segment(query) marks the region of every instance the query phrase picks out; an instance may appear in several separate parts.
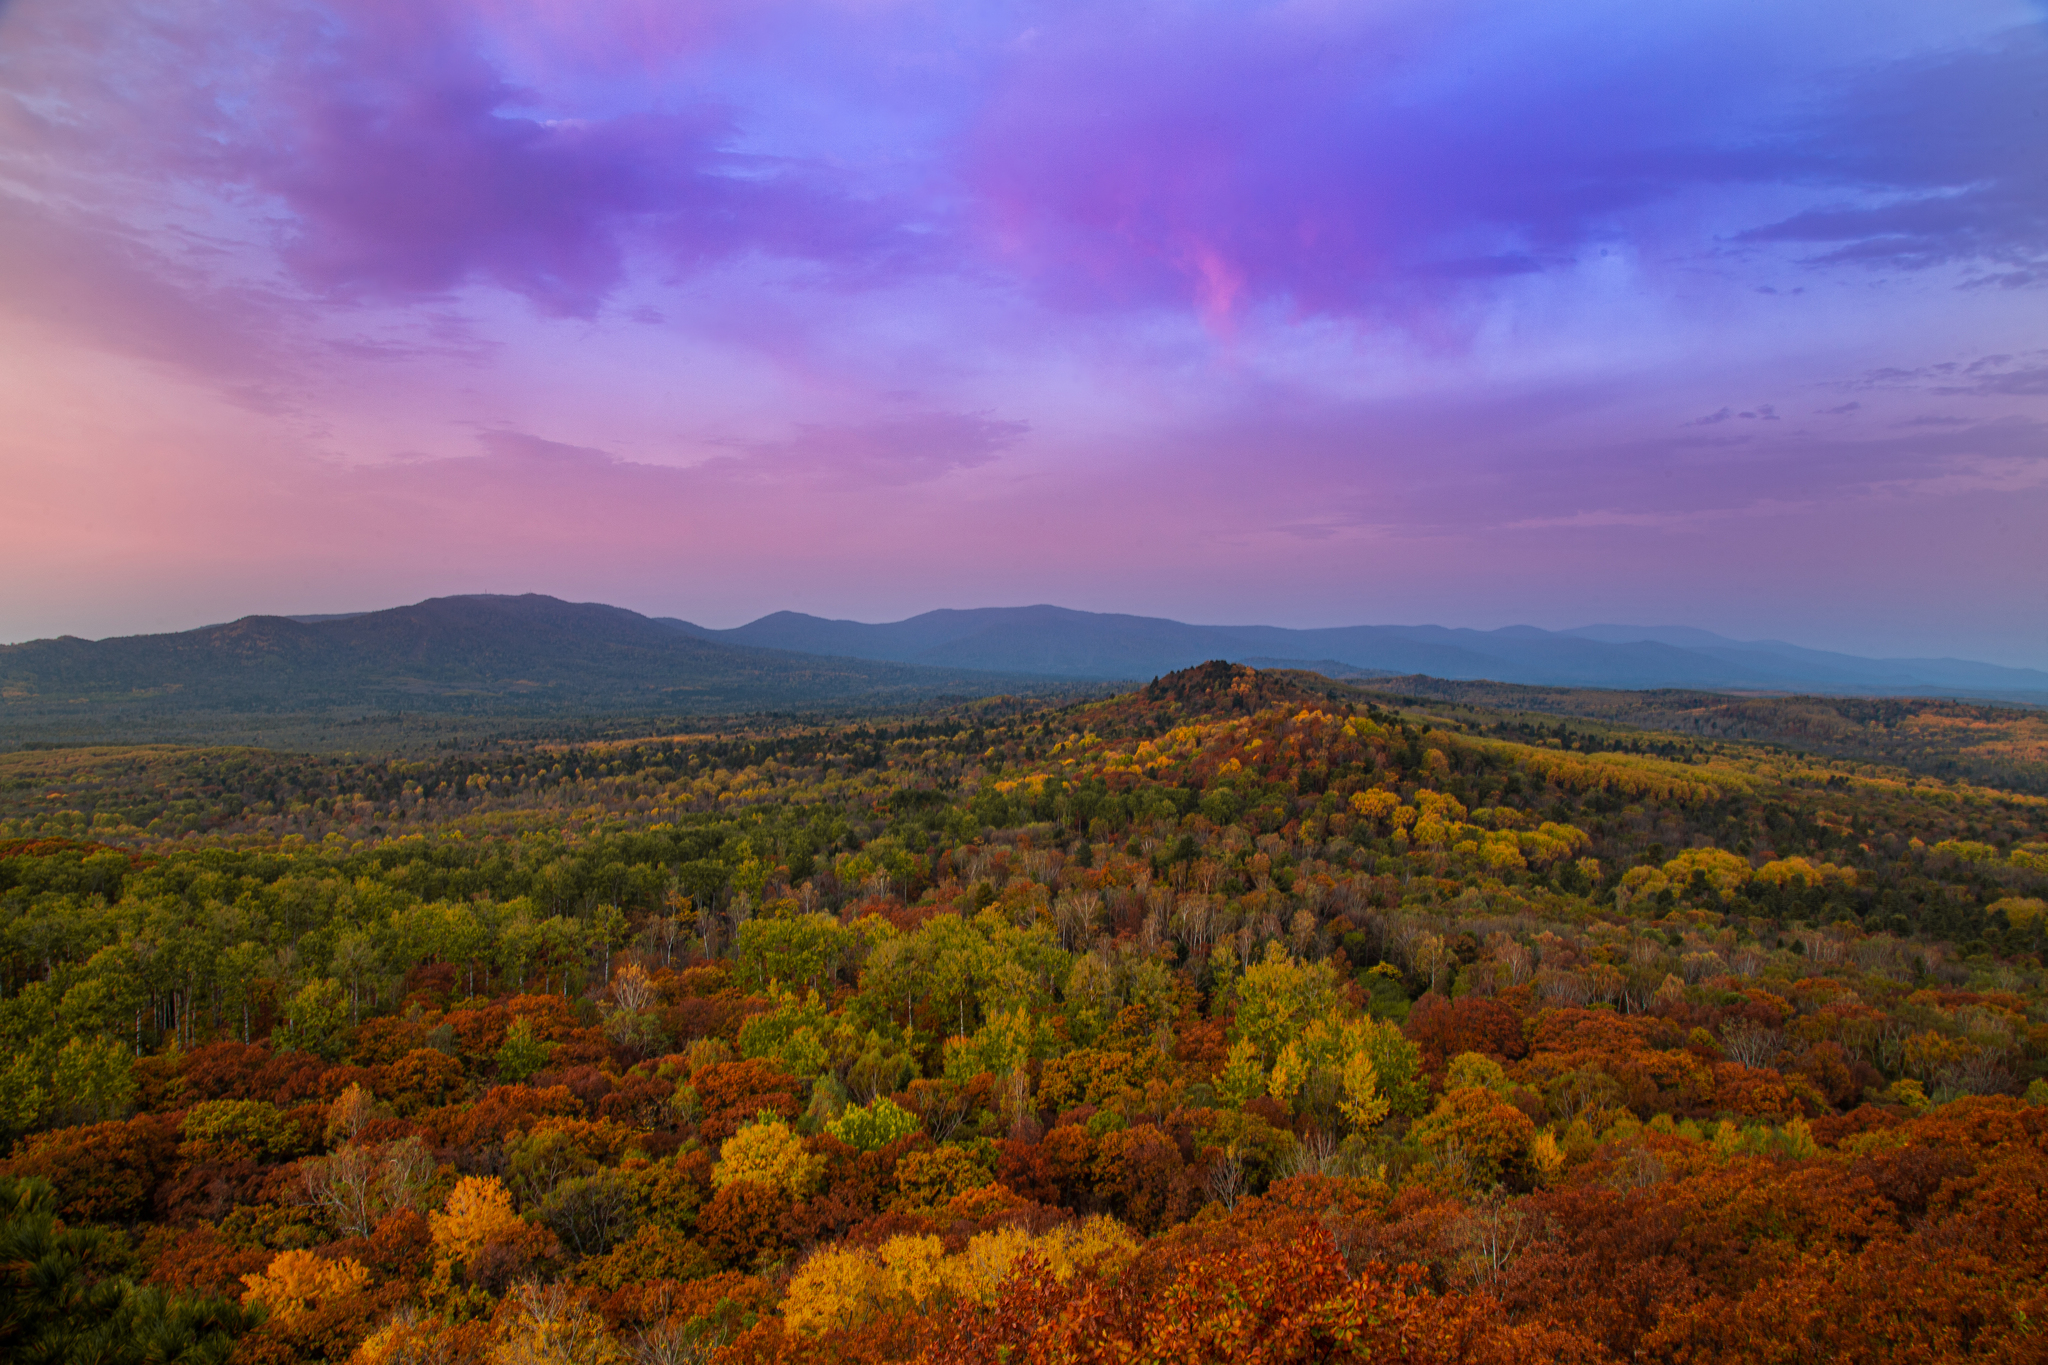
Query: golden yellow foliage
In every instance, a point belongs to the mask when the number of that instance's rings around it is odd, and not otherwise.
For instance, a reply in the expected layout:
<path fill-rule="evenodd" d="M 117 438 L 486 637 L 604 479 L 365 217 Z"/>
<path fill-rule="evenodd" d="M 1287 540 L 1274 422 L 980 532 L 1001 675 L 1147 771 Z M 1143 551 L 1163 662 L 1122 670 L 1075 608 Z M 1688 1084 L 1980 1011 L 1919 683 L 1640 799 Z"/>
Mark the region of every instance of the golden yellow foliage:
<path fill-rule="evenodd" d="M 1272 1097 L 1290 1106 L 1307 1079 L 1309 1069 L 1297 1044 L 1291 1041 L 1281 1048 L 1268 1077 L 1268 1090 Z"/>
<path fill-rule="evenodd" d="M 1351 797 L 1350 806 L 1354 814 L 1378 821 L 1390 820 L 1401 803 L 1394 793 L 1379 788 L 1369 791 L 1356 793 Z"/>
<path fill-rule="evenodd" d="M 1515 835 L 1519 849 L 1528 860 L 1544 865 L 1558 862 L 1590 842 L 1590 837 L 1584 830 L 1569 824 L 1545 821 L 1535 831 L 1519 831 Z"/>
<path fill-rule="evenodd" d="M 1755 880 L 1777 886 L 1784 886 L 1795 880 L 1809 887 L 1835 885 L 1850 887 L 1856 884 L 1855 870 L 1824 862 L 1816 864 L 1803 857 L 1795 857 L 1767 862 L 1753 873 Z"/>
<path fill-rule="evenodd" d="M 242 1299 L 245 1304 L 260 1304 L 278 1319 L 290 1320 L 321 1304 L 365 1288 L 370 1278 L 367 1267 L 352 1258 L 327 1259 L 307 1250 L 288 1250 L 275 1256 L 263 1272 L 241 1277 L 246 1289 Z"/>
<path fill-rule="evenodd" d="M 856 1248 L 819 1250 L 806 1259 L 793 1276 L 781 1306 L 785 1325 L 792 1333 L 817 1335 L 836 1328 L 854 1327 L 867 1320 L 891 1292 L 890 1276 L 873 1253 Z"/>
<path fill-rule="evenodd" d="M 441 1365 L 471 1358 L 464 1337 L 477 1329 L 452 1329 L 446 1321 L 408 1307 L 403 1308 L 362 1342 L 349 1358 L 349 1365 Z"/>
<path fill-rule="evenodd" d="M 1672 883 L 1683 886 L 1688 884 L 1695 873 L 1703 874 L 1708 885 L 1726 900 L 1750 880 L 1752 872 L 1747 859 L 1728 851 L 1709 848 L 1686 849 L 1662 866 L 1663 875 Z"/>
<path fill-rule="evenodd" d="M 1135 1235 L 1113 1218 L 1097 1214 L 1078 1223 L 1068 1224 L 1050 1230 L 1035 1241 L 1034 1250 L 1045 1259 L 1056 1278 L 1065 1281 L 1078 1272 L 1097 1274 L 1113 1273 L 1129 1263 L 1138 1250 L 1139 1242 Z"/>
<path fill-rule="evenodd" d="M 1531 1140 L 1530 1149 L 1531 1164 L 1540 1179 L 1546 1182 L 1555 1178 L 1563 1169 L 1565 1162 L 1564 1151 L 1553 1134 L 1548 1129 L 1538 1131 Z"/>
<path fill-rule="evenodd" d="M 799 1199 L 812 1191 L 824 1169 L 824 1157 L 806 1152 L 801 1138 L 785 1121 L 775 1119 L 751 1123 L 721 1145 L 719 1161 L 713 1171 L 713 1183 L 718 1187 L 745 1181 L 780 1187 Z"/>
<path fill-rule="evenodd" d="M 1933 1078 L 1945 1068 L 1975 1056 L 1981 1049 L 1978 1044 L 1966 1038 L 1953 1038 L 1931 1030 L 1913 1033 L 1904 1040 L 1901 1059 L 1903 1068 L 1910 1076 L 1925 1081 Z"/>
<path fill-rule="evenodd" d="M 1452 827 L 1432 813 L 1422 815 L 1416 820 L 1411 831 L 1411 837 L 1414 843 L 1426 848 L 1438 847 L 1450 842 Z"/>
<path fill-rule="evenodd" d="M 1487 834 L 1483 843 L 1477 843 L 1476 851 L 1485 863 L 1496 870 L 1520 870 L 1526 868 L 1527 862 L 1521 850 L 1519 840 L 1513 831 L 1498 831 Z"/>
<path fill-rule="evenodd" d="M 961 1193 L 993 1183 L 993 1176 L 959 1146 L 945 1146 L 933 1150 L 910 1153 L 897 1166 L 896 1179 L 898 1188 L 897 1205 L 906 1209 L 937 1209 Z"/>
<path fill-rule="evenodd" d="M 1034 1246 L 1034 1239 L 1021 1228 L 1008 1227 L 974 1236 L 959 1255 L 948 1259 L 944 1273 L 948 1287 L 956 1297 L 988 1305 L 995 1301 L 998 1288 L 1023 1253 Z"/>
<path fill-rule="evenodd" d="M 883 1310 L 925 1310 L 948 1300 L 994 1304 L 1001 1285 L 1027 1253 L 1035 1255 L 1063 1282 L 1077 1273 L 1111 1273 L 1129 1262 L 1139 1246 L 1136 1237 L 1113 1219 L 1099 1216 L 1034 1236 L 1015 1226 L 975 1235 L 960 1253 L 947 1257 L 937 1236 L 897 1236 L 871 1252 L 852 1247 L 820 1250 L 807 1259 L 793 1277 L 783 1303 L 783 1319 L 791 1331 L 811 1335 L 857 1326 Z"/>
<path fill-rule="evenodd" d="M 1571 790 L 1604 790 L 1639 799 L 1687 802 L 1714 800 L 1730 792 L 1748 792 L 1755 788 L 1754 780 L 1721 764 L 1695 765 L 1620 753 L 1579 754 L 1496 740 L 1467 738 L 1461 744 L 1499 754 Z"/>
<path fill-rule="evenodd" d="M 2038 897 L 2026 897 L 2008 896 L 1994 902 L 1986 909 L 1993 912 L 2003 911 L 2011 925 L 2017 928 L 2025 928 L 2048 913 L 2048 900 Z"/>
<path fill-rule="evenodd" d="M 430 1233 L 438 1252 L 454 1260 L 466 1262 L 488 1242 L 519 1227 L 521 1222 L 513 1208 L 512 1196 L 497 1179 L 490 1177 L 467 1177 L 458 1182 L 446 1201 L 445 1212 L 429 1213 Z"/>
<path fill-rule="evenodd" d="M 502 1318 L 488 1356 L 490 1365 L 623 1365 L 631 1359 L 608 1332 L 603 1319 L 580 1298 L 559 1286 L 541 1287 L 526 1284 L 516 1291 L 515 1310 Z"/>
<path fill-rule="evenodd" d="M 1380 1094 L 1378 1073 L 1370 1052 L 1362 1048 L 1355 1051 L 1345 1060 L 1341 1075 L 1343 1096 L 1338 1105 L 1340 1113 L 1358 1130 L 1369 1129 L 1385 1119 L 1390 1110 L 1390 1101 Z"/>
<path fill-rule="evenodd" d="M 375 1103 L 372 1093 L 360 1084 L 352 1084 L 331 1103 L 327 1111 L 324 1137 L 328 1146 L 333 1147 L 354 1141 L 358 1134 L 375 1116 Z"/>
<path fill-rule="evenodd" d="M 947 1286 L 943 1242 L 936 1236 L 899 1235 L 884 1242 L 877 1250 L 878 1258 L 895 1291 L 921 1308 L 936 1298 Z"/>
<path fill-rule="evenodd" d="M 1465 820 L 1468 813 L 1466 807 L 1452 796 L 1432 789 L 1423 789 L 1416 792 L 1414 798 L 1415 806 L 1423 817 L 1436 819 L 1448 825 Z"/>

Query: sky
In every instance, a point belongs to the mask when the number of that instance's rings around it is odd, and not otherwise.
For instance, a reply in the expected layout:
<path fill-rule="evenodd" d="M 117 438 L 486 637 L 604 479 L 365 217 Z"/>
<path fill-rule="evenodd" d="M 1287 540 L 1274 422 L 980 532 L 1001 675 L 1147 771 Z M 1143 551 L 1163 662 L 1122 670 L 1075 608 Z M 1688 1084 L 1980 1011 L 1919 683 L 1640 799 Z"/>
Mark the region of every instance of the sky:
<path fill-rule="evenodd" d="M 1951 655 L 2048 668 L 2048 7 L 2039 0 L 1403 0 L 928 2 L 913 0 L 0 0 L 0 640 L 176 630 L 250 614 L 357 611 L 459 592 L 542 592 L 730 627 L 777 609 L 885 621 L 933 608 L 1047 603 L 1216 623 L 1676 624 L 1876 655 Z"/>

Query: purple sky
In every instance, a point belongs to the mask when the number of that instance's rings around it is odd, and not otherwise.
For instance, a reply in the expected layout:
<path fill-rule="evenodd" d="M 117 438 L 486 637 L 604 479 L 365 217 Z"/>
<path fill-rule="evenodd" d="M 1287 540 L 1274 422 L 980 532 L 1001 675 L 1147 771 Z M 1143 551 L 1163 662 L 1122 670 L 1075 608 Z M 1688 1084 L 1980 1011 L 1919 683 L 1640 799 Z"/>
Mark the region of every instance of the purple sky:
<path fill-rule="evenodd" d="M 181 628 L 251 612 L 357 610 L 459 591 L 539 591 L 730 626 L 779 607 L 880 621 L 932 608 L 1047 602 L 1219 623 L 1678 624 L 1876 654 L 1949 654 L 2048 667 L 2048 9 L 2018 0 L 1393 3 L 970 3 L 602 0 L 17 0 L 0 4 L 1 639 Z"/>

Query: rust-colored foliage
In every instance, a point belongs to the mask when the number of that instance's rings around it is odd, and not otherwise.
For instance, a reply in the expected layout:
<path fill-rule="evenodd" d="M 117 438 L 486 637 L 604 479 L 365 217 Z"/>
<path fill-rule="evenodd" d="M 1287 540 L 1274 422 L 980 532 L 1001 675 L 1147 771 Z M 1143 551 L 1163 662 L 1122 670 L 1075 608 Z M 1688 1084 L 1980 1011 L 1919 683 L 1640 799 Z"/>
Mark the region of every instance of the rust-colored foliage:
<path fill-rule="evenodd" d="M 697 1071 L 690 1080 L 703 1110 L 697 1129 L 701 1141 L 714 1149 L 753 1121 L 761 1111 L 770 1111 L 792 1122 L 800 1115 L 799 1083 L 766 1060 L 753 1060 L 713 1063 Z"/>
<path fill-rule="evenodd" d="M 1283 1243 L 1264 1242 L 1190 1258 L 1161 1294 L 1135 1294 L 1129 1286 L 1078 1277 L 1063 1284 L 1039 1263 L 1009 1281 L 992 1309 L 956 1309 L 949 1336 L 927 1358 L 976 1365 L 1271 1365 L 1398 1360 L 1413 1362 L 1599 1361 L 1598 1346 L 1558 1326 L 1518 1327 L 1505 1321 L 1487 1299 L 1437 1296 L 1418 1267 L 1350 1269 L 1326 1230 L 1317 1227 Z"/>
<path fill-rule="evenodd" d="M 524 1086 L 497 1086 L 473 1103 L 457 1104 L 420 1112 L 415 1120 L 444 1146 L 452 1148 L 473 1148 L 501 1143 L 507 1135 L 530 1128 L 537 1119 L 547 1116 L 578 1116 L 584 1111 L 581 1102 L 563 1086 L 540 1089 Z"/>
<path fill-rule="evenodd" d="M 1433 1072 L 1442 1070 L 1449 1058 L 1462 1053 L 1475 1052 L 1509 1062 L 1527 1055 L 1529 1048 L 1521 1016 L 1497 1000 L 1465 995 L 1452 1001 L 1433 993 L 1416 1002 L 1402 1032 L 1422 1049 L 1425 1067 Z"/>
<path fill-rule="evenodd" d="M 1095 1199 L 1097 1206 L 1148 1234 L 1188 1216 L 1201 1196 L 1179 1146 L 1155 1125 L 1143 1124 L 1106 1134 L 1098 1145 L 1094 1163 Z"/>
<path fill-rule="evenodd" d="M 142 1114 L 132 1119 L 60 1130 L 31 1138 L 0 1167 L 0 1175 L 35 1176 L 49 1181 L 59 1191 L 61 1213 L 69 1220 L 87 1223 L 129 1223 L 149 1216 L 157 1184 L 170 1174 L 179 1141 L 176 1118 Z"/>
<path fill-rule="evenodd" d="M 781 1223 L 791 1207 L 787 1194 L 777 1187 L 750 1181 L 739 1181 L 720 1188 L 698 1215 L 698 1233 L 718 1264 L 737 1269 L 751 1269 L 775 1260 L 782 1247 Z"/>
<path fill-rule="evenodd" d="M 414 1048 L 392 1061 L 378 1078 L 375 1088 L 379 1096 L 391 1102 L 400 1114 L 409 1114 L 447 1104 L 460 1097 L 464 1088 L 464 1072 L 459 1060 L 431 1048 Z"/>
<path fill-rule="evenodd" d="M 151 1282 L 173 1291 L 236 1297 L 244 1290 L 241 1277 L 261 1271 L 270 1261 L 273 1253 L 259 1248 L 236 1249 L 223 1240 L 218 1229 L 208 1222 L 181 1229 L 166 1229 L 144 1245 L 145 1252 L 150 1252 L 148 1277 Z"/>

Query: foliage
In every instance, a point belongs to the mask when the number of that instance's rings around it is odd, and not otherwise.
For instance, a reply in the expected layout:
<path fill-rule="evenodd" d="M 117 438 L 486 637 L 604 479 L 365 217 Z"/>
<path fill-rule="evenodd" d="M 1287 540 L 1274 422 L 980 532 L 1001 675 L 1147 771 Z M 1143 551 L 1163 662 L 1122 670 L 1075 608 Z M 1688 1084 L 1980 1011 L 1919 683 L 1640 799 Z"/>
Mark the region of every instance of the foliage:
<path fill-rule="evenodd" d="M 615 1341 L 600 1316 L 578 1297 L 558 1286 L 543 1288 L 524 1284 L 515 1291 L 497 1329 L 487 1358 L 491 1365 L 624 1365 L 630 1357 Z"/>
<path fill-rule="evenodd" d="M 993 1180 L 992 1174 L 960 1147 L 950 1145 L 909 1153 L 897 1163 L 896 1178 L 899 1204 L 908 1209 L 935 1209 L 944 1206 L 963 1193 L 989 1185 Z"/>
<path fill-rule="evenodd" d="M 2048 1178 L 2048 803 L 2036 795 L 1717 739 L 1429 703 L 1217 664 L 1108 701 L 1054 707 L 1011 699 L 875 723 L 781 723 L 668 739 L 531 737 L 396 757 L 93 751 L 33 755 L 34 802 L 0 799 L 0 1102 L 10 1304 L 0 1330 L 114 1359 L 238 1359 L 835 1361 L 1453 1358 L 1471 1360 L 2027 1359 L 2048 1276 L 2038 1192 Z M 1904 725 L 1995 723 L 1916 709 Z"/>
<path fill-rule="evenodd" d="M 324 1304 L 362 1290 L 371 1278 L 367 1267 L 352 1258 L 328 1259 L 308 1250 L 281 1251 L 261 1273 L 243 1276 L 245 1306 L 260 1306 L 272 1317 L 287 1321 L 305 1314 Z"/>
<path fill-rule="evenodd" d="M 510 1194 L 498 1180 L 488 1177 L 464 1177 L 449 1194 L 443 1210 L 430 1214 L 428 1220 L 434 1246 L 440 1254 L 462 1264 L 474 1260 L 488 1245 L 517 1229 L 520 1223 Z"/>
<path fill-rule="evenodd" d="M 797 1198 L 810 1192 L 824 1172 L 825 1158 L 807 1151 L 802 1140 L 786 1122 L 766 1114 L 720 1145 L 719 1160 L 712 1173 L 713 1184 L 721 1188 L 741 1181 L 776 1187 Z"/>
<path fill-rule="evenodd" d="M 503 1042 L 495 1053 L 497 1073 L 503 1079 L 515 1083 L 524 1081 L 547 1064 L 555 1045 L 538 1037 L 531 1019 L 521 1017 L 512 1020 L 506 1029 Z"/>
<path fill-rule="evenodd" d="M 920 1130 L 919 1120 L 886 1096 L 878 1096 L 868 1106 L 850 1105 L 837 1117 L 825 1125 L 826 1130 L 835 1138 L 865 1152 L 874 1152 Z"/>

